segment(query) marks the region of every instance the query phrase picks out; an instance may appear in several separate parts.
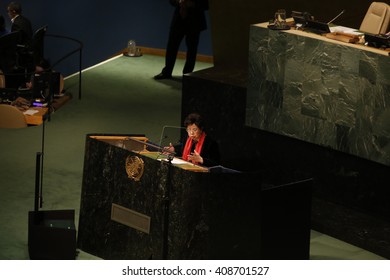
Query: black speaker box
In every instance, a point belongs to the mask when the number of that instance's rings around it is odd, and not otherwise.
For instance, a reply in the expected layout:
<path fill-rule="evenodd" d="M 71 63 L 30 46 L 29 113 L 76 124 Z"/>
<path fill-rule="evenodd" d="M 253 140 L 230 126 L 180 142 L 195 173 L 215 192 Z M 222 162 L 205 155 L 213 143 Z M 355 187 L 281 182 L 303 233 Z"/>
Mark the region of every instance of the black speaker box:
<path fill-rule="evenodd" d="M 50 211 L 30 211 L 28 218 L 28 246 L 30 259 L 35 260 L 74 260 L 76 257 L 76 232 L 74 220 L 74 210 L 52 210 Z"/>

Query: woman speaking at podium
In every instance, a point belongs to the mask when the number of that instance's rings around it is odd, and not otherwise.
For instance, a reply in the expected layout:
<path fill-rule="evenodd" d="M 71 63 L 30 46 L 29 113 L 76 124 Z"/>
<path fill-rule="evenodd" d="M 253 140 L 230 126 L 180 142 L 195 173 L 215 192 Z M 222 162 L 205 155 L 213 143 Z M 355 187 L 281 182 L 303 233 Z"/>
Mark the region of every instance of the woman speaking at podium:
<path fill-rule="evenodd" d="M 185 160 L 197 164 L 208 167 L 215 166 L 220 164 L 220 156 L 218 144 L 210 137 L 205 133 L 205 127 L 203 119 L 199 114 L 195 113 L 191 113 L 185 118 L 184 123 L 185 128 L 186 126 L 187 136 L 188 136 L 186 141 L 181 155 L 183 160 Z M 173 153 L 175 149 L 171 144 L 169 148 Z M 176 154 L 179 156 L 181 154 Z"/>

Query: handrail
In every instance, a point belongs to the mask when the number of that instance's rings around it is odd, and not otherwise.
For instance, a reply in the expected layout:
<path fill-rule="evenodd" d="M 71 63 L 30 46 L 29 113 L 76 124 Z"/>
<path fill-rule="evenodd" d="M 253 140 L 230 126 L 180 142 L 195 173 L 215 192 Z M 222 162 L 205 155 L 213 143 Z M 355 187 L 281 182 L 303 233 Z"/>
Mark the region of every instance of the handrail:
<path fill-rule="evenodd" d="M 83 43 L 80 41 L 76 39 L 67 36 L 51 34 L 45 34 L 45 36 L 49 37 L 60 38 L 70 40 L 75 42 L 79 44 L 77 48 L 66 54 L 54 63 L 51 65 L 50 69 L 52 69 L 57 65 L 69 57 L 77 52 L 79 52 L 79 99 L 81 99 L 81 84 L 82 64 L 82 55 Z M 22 75 L 19 73 L 5 73 L 1 71 L 0 72 L 0 76 L 5 76 L 5 74 L 9 75 L 10 76 L 15 76 Z M 24 75 L 31 75 L 35 72 L 28 72 L 21 74 Z"/>
<path fill-rule="evenodd" d="M 66 39 L 69 40 L 73 41 L 79 44 L 78 48 L 77 48 L 70 52 L 66 54 L 54 63 L 52 64 L 51 68 L 53 68 L 61 62 L 64 61 L 64 60 L 77 52 L 79 52 L 79 99 L 81 99 L 81 84 L 82 64 L 82 55 L 83 43 L 79 40 L 67 36 L 52 34 L 45 34 L 45 36 L 49 37 Z"/>

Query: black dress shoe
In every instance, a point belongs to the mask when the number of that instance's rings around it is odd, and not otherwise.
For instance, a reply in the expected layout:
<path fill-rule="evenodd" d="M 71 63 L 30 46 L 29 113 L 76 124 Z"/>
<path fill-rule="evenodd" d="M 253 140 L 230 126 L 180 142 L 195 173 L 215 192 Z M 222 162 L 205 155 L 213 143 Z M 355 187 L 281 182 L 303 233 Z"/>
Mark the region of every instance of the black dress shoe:
<path fill-rule="evenodd" d="M 161 73 L 155 76 L 154 77 L 155 80 L 167 79 L 171 79 L 172 77 L 172 76 L 167 74 Z"/>

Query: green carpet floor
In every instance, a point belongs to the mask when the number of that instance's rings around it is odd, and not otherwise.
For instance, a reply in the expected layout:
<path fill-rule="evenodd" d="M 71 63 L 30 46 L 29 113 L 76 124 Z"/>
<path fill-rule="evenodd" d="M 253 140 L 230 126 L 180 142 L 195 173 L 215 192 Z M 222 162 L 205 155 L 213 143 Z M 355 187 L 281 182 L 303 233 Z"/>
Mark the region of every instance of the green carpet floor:
<path fill-rule="evenodd" d="M 141 57 L 133 58 L 121 56 L 87 70 L 82 74 L 82 99 L 78 100 L 78 76 L 73 76 L 65 80 L 66 93 L 72 93 L 73 99 L 53 114 L 45 126 L 43 191 L 44 201 L 42 210 L 72 209 L 76 211 L 75 222 L 77 228 L 80 204 L 85 138 L 87 133 L 116 133 L 120 134 L 141 133 L 146 134 L 151 141 L 158 142 L 162 127 L 166 125 L 180 126 L 181 106 L 181 70 L 183 66 L 183 60 L 177 61 L 173 80 L 155 81 L 152 77 L 160 72 L 164 64 L 164 57 L 145 55 Z M 0 129 L 0 259 L 22 260 L 29 259 L 27 242 L 28 226 L 27 222 L 28 214 L 34 207 L 35 169 L 35 157 L 42 147 L 43 126 L 38 126 L 19 129 Z M 375 255 L 316 232 L 312 232 L 311 259 L 382 259 Z M 81 251 L 78 259 L 94 259 L 95 257 Z M 198 62 L 195 70 L 211 67 L 210 64 Z"/>

